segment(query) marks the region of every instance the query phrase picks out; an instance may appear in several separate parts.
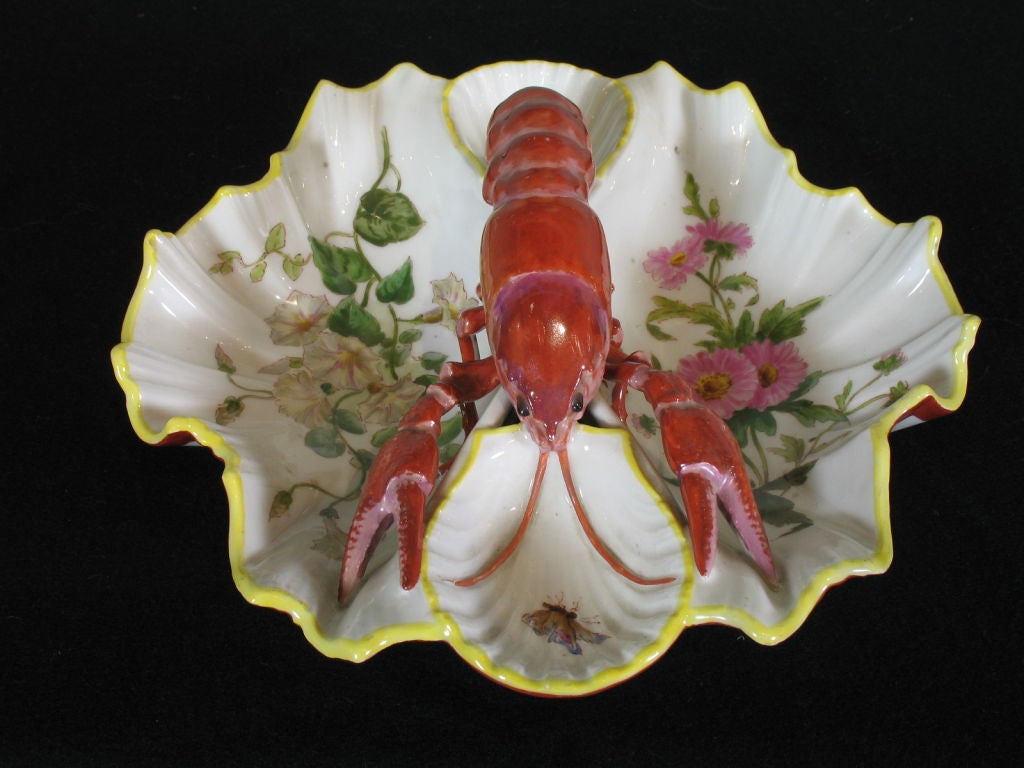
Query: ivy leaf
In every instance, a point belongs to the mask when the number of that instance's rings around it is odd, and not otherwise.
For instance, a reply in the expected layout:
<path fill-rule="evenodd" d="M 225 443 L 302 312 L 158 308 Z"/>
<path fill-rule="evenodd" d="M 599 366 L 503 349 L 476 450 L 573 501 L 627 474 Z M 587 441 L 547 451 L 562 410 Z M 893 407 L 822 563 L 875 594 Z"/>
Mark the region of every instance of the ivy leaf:
<path fill-rule="evenodd" d="M 420 363 L 423 368 L 429 371 L 439 373 L 442 365 L 447 358 L 447 355 L 437 352 L 430 351 L 421 356 Z"/>
<path fill-rule="evenodd" d="M 823 303 L 825 297 L 819 297 L 802 303 L 793 308 L 787 308 L 784 301 L 780 301 L 762 314 L 758 325 L 757 336 L 759 340 L 768 339 L 775 343 L 779 343 L 803 334 L 806 329 L 804 323 L 805 316 Z"/>
<path fill-rule="evenodd" d="M 368 190 L 362 197 L 354 219 L 353 227 L 358 235 L 374 245 L 381 246 L 406 240 L 414 236 L 425 223 L 411 201 L 405 194 L 379 188 Z"/>
<path fill-rule="evenodd" d="M 284 247 L 286 240 L 285 228 L 283 223 L 278 223 L 271 228 L 265 241 L 264 250 L 267 253 L 279 251 Z"/>
<path fill-rule="evenodd" d="M 364 471 L 368 471 L 372 465 L 376 455 L 373 452 L 363 449 L 353 451 L 353 456 L 350 460 L 351 465 L 356 469 L 360 469 Z"/>
<path fill-rule="evenodd" d="M 384 278 L 378 285 L 375 292 L 377 299 L 383 303 L 391 303 L 402 304 L 407 302 L 413 297 L 415 290 L 411 275 L 412 265 L 411 259 L 407 258 L 403 264 L 394 272 Z"/>
<path fill-rule="evenodd" d="M 288 277 L 293 280 L 297 280 L 301 275 L 303 268 L 303 262 L 301 258 L 294 258 L 285 256 L 283 264 L 283 270 Z"/>
<path fill-rule="evenodd" d="M 369 347 L 377 346 L 385 337 L 376 318 L 364 309 L 351 297 L 347 297 L 335 307 L 328 319 L 328 327 L 333 331 L 343 336 L 357 338 Z"/>
<path fill-rule="evenodd" d="M 375 273 L 372 267 L 360 251 L 352 248 L 342 248 L 311 237 L 309 239 L 311 245 L 314 264 L 320 272 L 325 286 L 330 290 L 341 295 L 351 295 L 356 289 L 356 284 L 370 279 Z"/>
<path fill-rule="evenodd" d="M 339 409 L 333 413 L 331 420 L 340 430 L 354 434 L 362 434 L 366 431 L 363 422 L 355 412 L 344 409 Z"/>
<path fill-rule="evenodd" d="M 315 428 L 306 433 L 304 440 L 305 445 L 319 455 L 325 458 L 335 458 L 342 455 L 345 451 L 345 444 L 337 440 L 334 430 L 329 428 Z"/>
<path fill-rule="evenodd" d="M 382 356 L 386 363 L 393 368 L 400 366 L 408 359 L 411 349 L 408 345 L 401 344 L 399 345 L 392 345 L 384 348 Z"/>

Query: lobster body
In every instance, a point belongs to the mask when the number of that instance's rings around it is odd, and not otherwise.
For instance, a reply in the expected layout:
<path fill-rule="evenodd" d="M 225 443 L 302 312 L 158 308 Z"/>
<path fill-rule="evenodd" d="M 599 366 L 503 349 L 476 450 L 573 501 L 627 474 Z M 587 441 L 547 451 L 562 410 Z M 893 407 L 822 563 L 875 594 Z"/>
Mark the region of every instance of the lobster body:
<path fill-rule="evenodd" d="M 676 374 L 654 370 L 645 354 L 623 352 L 621 329 L 611 312 L 611 270 L 603 229 L 587 198 L 596 173 L 588 133 L 580 110 L 565 97 L 545 88 L 527 88 L 512 95 L 496 109 L 488 127 L 484 199 L 495 207 L 482 234 L 480 295 L 484 306 L 464 311 L 457 328 L 464 362 L 445 364 L 439 379 L 402 419 L 397 433 L 382 448 L 368 476 L 349 535 L 339 584 L 339 600 L 349 600 L 384 529 L 398 522 L 401 583 L 407 590 L 417 583 L 421 561 L 425 503 L 438 474 L 437 438 L 442 415 L 457 405 L 462 408 L 467 433 L 477 420 L 473 402 L 499 385 L 507 392 L 521 422 L 539 448 L 537 468 L 519 531 L 484 571 L 456 583 L 468 587 L 488 577 L 514 552 L 533 515 L 549 457 L 556 454 L 576 516 L 591 543 L 615 572 L 638 584 L 653 586 L 672 579 L 638 576 L 608 550 L 590 524 L 573 484 L 566 448 L 573 428 L 606 379 L 613 384 L 612 405 L 624 421 L 627 388 L 639 389 L 650 402 L 661 425 L 666 456 L 678 478 L 691 529 L 696 564 L 702 575 L 710 572 L 716 548 L 716 519 L 718 502 L 768 580 L 775 582 L 774 564 L 736 441 L 722 420 L 694 402 L 688 386 Z M 478 360 L 472 337 L 485 329 L 493 356 Z"/>

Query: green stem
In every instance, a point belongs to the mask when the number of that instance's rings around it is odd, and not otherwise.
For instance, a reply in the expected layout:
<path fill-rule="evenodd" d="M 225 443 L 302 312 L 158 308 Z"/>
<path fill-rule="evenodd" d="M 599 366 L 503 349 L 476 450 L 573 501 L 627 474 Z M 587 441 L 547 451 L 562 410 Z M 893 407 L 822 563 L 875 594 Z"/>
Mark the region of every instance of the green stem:
<path fill-rule="evenodd" d="M 767 481 L 769 473 L 767 458 L 765 451 L 758 438 L 756 429 L 752 426 L 750 428 L 751 441 L 756 449 L 761 462 L 761 473 L 762 483 Z"/>
<path fill-rule="evenodd" d="M 272 397 L 274 393 L 270 390 L 256 388 L 252 388 L 244 386 L 235 381 L 232 373 L 227 373 L 226 376 L 229 382 L 237 388 L 247 392 L 256 393 Z"/>

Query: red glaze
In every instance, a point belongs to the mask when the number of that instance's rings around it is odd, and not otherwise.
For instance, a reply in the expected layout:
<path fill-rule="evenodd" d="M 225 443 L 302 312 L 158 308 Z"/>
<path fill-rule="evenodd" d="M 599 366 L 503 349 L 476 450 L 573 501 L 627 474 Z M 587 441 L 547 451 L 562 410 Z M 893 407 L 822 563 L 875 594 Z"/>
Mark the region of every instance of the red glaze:
<path fill-rule="evenodd" d="M 339 586 L 339 599 L 344 603 L 351 597 L 384 530 L 398 522 L 402 586 L 409 590 L 417 582 L 421 563 L 424 507 L 438 472 L 436 443 L 441 415 L 459 404 L 468 431 L 476 421 L 474 401 L 501 384 L 541 454 L 520 527 L 505 549 L 481 572 L 456 583 L 468 587 L 490 576 L 515 550 L 532 518 L 549 456 L 555 452 L 574 510 L 589 541 L 613 570 L 638 585 L 667 583 L 672 578 L 645 578 L 634 573 L 602 542 L 590 523 L 574 488 L 566 450 L 571 431 L 606 378 L 614 380 L 613 405 L 624 420 L 626 387 L 642 391 L 661 422 L 665 455 L 677 475 L 689 520 L 696 564 L 702 575 L 710 572 L 717 547 L 717 506 L 721 506 L 768 581 L 776 582 L 775 568 L 738 445 L 724 421 L 694 402 L 688 386 L 677 375 L 652 369 L 644 353 L 625 354 L 621 347 L 621 329 L 611 315 L 611 271 L 602 226 L 587 201 L 595 173 L 589 137 L 580 110 L 561 95 L 545 88 L 526 88 L 499 105 L 489 124 L 483 197 L 495 207 L 482 235 L 480 294 L 485 307 L 466 311 L 457 328 L 465 363 L 445 366 L 439 379 L 400 423 L 398 433 L 383 447 L 369 473 L 349 535 Z M 493 357 L 477 361 L 471 336 L 485 326 Z"/>

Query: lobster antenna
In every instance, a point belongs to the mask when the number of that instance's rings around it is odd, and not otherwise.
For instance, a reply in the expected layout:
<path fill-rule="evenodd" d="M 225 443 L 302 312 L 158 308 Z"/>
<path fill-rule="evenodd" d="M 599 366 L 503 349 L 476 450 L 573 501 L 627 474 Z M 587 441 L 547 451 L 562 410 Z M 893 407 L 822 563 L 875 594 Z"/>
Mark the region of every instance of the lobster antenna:
<path fill-rule="evenodd" d="M 478 574 L 468 578 L 455 581 L 455 586 L 466 587 L 473 586 L 489 577 L 509 558 L 521 542 L 534 515 L 550 452 L 541 452 L 539 458 L 529 498 L 520 524 L 514 536 L 495 560 L 494 560 Z"/>
<path fill-rule="evenodd" d="M 631 582 L 644 586 L 652 586 L 664 584 L 674 581 L 675 577 L 663 577 L 655 579 L 647 579 L 636 574 L 621 562 L 605 545 L 594 530 L 579 498 L 571 475 L 567 450 L 560 450 L 558 454 L 565 485 L 578 519 L 590 543 L 612 569 Z"/>

